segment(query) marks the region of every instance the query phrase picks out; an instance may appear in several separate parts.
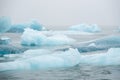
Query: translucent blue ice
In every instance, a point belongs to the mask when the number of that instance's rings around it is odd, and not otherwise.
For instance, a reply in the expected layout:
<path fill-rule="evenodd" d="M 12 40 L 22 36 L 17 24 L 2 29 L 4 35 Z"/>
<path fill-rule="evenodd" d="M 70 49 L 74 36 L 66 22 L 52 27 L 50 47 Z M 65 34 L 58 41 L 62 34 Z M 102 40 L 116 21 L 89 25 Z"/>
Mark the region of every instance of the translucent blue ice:
<path fill-rule="evenodd" d="M 10 43 L 11 41 L 11 39 L 7 37 L 1 37 L 0 40 L 0 45 L 5 45 Z"/>
<path fill-rule="evenodd" d="M 0 33 L 3 33 L 7 31 L 11 28 L 11 21 L 9 17 L 3 17 L 5 16 L 1 17 L 0 18 Z"/>
<path fill-rule="evenodd" d="M 31 29 L 40 31 L 45 30 L 45 27 L 44 27 L 36 21 L 34 20 L 29 24 L 29 28 L 31 28 Z"/>
<path fill-rule="evenodd" d="M 120 65 L 120 48 L 112 48 L 110 49 L 109 49 L 107 53 L 96 54 L 86 55 L 82 55 L 80 59 L 81 60 L 80 63 L 94 65 L 98 65 L 96 66 L 101 65 L 99 66 L 104 65 Z"/>
<path fill-rule="evenodd" d="M 16 33 L 20 33 L 24 32 L 24 29 L 28 26 L 25 24 L 16 24 L 12 25 L 10 30 L 8 32 Z"/>
<path fill-rule="evenodd" d="M 51 69 L 56 68 L 71 67 L 76 65 L 81 61 L 79 60 L 80 56 L 79 52 L 75 49 L 70 49 L 67 51 L 62 51 L 52 52 L 52 50 L 50 54 L 49 55 L 49 51 L 45 50 L 34 50 L 26 52 L 23 54 L 24 56 L 24 60 L 22 55 L 22 58 L 17 60 L 16 60 L 12 62 L 10 62 L 0 63 L 0 71 L 13 70 L 27 70 L 42 69 Z M 31 57 L 28 57 L 27 55 L 25 58 L 25 53 L 26 55 L 28 54 L 30 56 L 31 54 Z M 39 53 L 41 54 L 38 54 Z"/>
<path fill-rule="evenodd" d="M 98 32 L 102 31 L 101 30 L 101 28 L 100 28 L 95 24 L 90 25 L 84 24 L 78 24 L 80 25 L 75 25 L 70 27 L 69 29 L 74 31 L 87 32 L 93 33 Z"/>
<path fill-rule="evenodd" d="M 23 53 L 23 54 L 20 59 L 14 60 L 16 61 L 8 62 L 0 63 L 0 71 L 13 70 L 31 70 L 46 69 L 63 68 L 67 67 L 71 67 L 79 64 L 80 65 L 87 64 L 97 66 L 115 65 L 120 65 L 120 48 L 114 48 L 108 49 L 110 50 L 106 53 L 90 54 L 83 55 L 79 53 L 77 49 L 74 49 L 70 48 L 69 50 L 63 51 L 57 51 L 55 52 L 47 50 L 42 49 L 34 50 L 29 50 Z"/>
<path fill-rule="evenodd" d="M 15 54 L 22 53 L 28 49 L 29 48 L 18 47 L 11 45 L 0 45 L 0 57 L 1 57 L 7 54 Z"/>
<path fill-rule="evenodd" d="M 24 32 L 25 27 L 26 28 L 29 28 L 40 31 L 45 30 L 45 26 L 44 28 L 41 24 L 34 20 L 34 21 L 29 22 L 31 23 L 23 24 L 16 24 L 12 25 L 12 26 L 10 30 L 7 32 L 20 33 Z"/>
<path fill-rule="evenodd" d="M 120 47 L 120 36 L 116 35 L 111 35 L 113 36 L 109 36 L 95 40 L 94 40 L 87 42 L 82 43 L 74 45 L 73 46 L 73 47 L 78 48 L 79 51 L 82 52 L 88 52 L 102 50 L 106 50 L 110 48 Z"/>
<path fill-rule="evenodd" d="M 25 31 L 22 36 L 21 39 L 22 37 L 21 42 L 22 45 L 31 46 L 44 46 L 42 45 L 49 46 L 53 46 L 62 45 L 71 44 L 75 42 L 75 40 L 68 37 L 64 35 L 60 35 L 56 34 L 58 35 L 49 36 L 49 37 L 43 34 L 39 31 L 38 31 L 31 29 L 27 28 L 26 30 L 25 28 Z"/>

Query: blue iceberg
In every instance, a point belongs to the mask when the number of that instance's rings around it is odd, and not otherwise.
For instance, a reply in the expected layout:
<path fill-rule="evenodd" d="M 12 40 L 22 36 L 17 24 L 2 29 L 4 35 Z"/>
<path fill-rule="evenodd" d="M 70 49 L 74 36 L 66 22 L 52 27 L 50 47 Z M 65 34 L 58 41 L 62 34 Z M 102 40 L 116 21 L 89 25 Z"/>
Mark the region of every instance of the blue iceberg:
<path fill-rule="evenodd" d="M 24 32 L 24 28 L 25 29 L 27 25 L 25 24 L 16 24 L 12 25 L 10 30 L 8 30 L 8 32 L 15 33 L 20 33 Z"/>
<path fill-rule="evenodd" d="M 30 28 L 34 30 L 43 31 L 41 30 L 46 30 L 46 28 L 44 27 L 35 20 L 34 20 L 29 24 L 29 28 Z"/>
<path fill-rule="evenodd" d="M 49 52 L 50 51 L 44 50 L 35 50 L 29 51 L 24 53 L 23 55 L 29 54 L 30 55 L 28 52 L 32 53 L 31 54 L 31 57 L 24 57 L 24 60 L 22 55 L 22 58 L 11 62 L 0 63 L 0 71 L 13 70 L 30 70 L 45 69 L 49 69 L 58 68 L 71 67 L 76 65 L 79 64 L 80 60 L 79 61 L 80 56 L 79 52 L 75 49 L 71 49 L 71 48 L 67 51 L 58 51 L 53 53 L 52 50 L 50 55 Z M 39 52 L 41 54 L 38 54 Z M 35 54 L 36 52 L 37 54 Z M 46 53 L 47 52 L 49 53 Z"/>
<path fill-rule="evenodd" d="M 75 42 L 75 40 L 64 35 L 57 35 L 59 34 L 51 36 L 47 36 L 43 34 L 39 31 L 34 30 L 29 28 L 28 28 L 26 29 L 25 30 L 25 31 L 22 36 L 21 39 L 22 37 L 21 42 L 21 44 L 27 46 L 51 46 L 66 45 L 71 44 Z"/>
<path fill-rule="evenodd" d="M 80 65 L 84 65 L 82 64 L 89 65 L 99 66 L 116 65 L 120 65 L 120 48 L 113 48 L 109 49 L 107 53 L 90 54 L 88 55 L 89 54 L 84 55 L 79 53 L 77 49 L 75 49 L 69 48 L 68 50 L 64 51 L 56 51 L 54 52 L 50 50 L 43 49 L 29 50 L 24 52 L 19 59 L 15 60 L 15 61 L 0 63 L 0 71 L 15 70 L 36 70 L 41 69 L 41 70 L 45 69 L 49 69 L 62 68 L 72 67 L 79 64 Z"/>
<path fill-rule="evenodd" d="M 46 30 L 46 28 L 44 27 L 36 21 L 35 20 L 33 21 L 29 22 L 31 23 L 25 24 L 26 23 L 22 24 L 16 24 L 12 25 L 10 30 L 8 32 L 16 33 L 20 33 L 24 32 L 24 29 L 27 28 L 31 28 L 31 29 L 39 31 Z"/>
<path fill-rule="evenodd" d="M 3 33 L 7 31 L 11 28 L 11 21 L 9 17 L 3 17 L 5 16 L 1 17 L 0 18 L 0 33 Z"/>
<path fill-rule="evenodd" d="M 120 48 L 112 48 L 110 49 L 109 49 L 107 53 L 94 54 L 88 55 L 82 55 L 80 59 L 81 60 L 80 63 L 83 64 L 81 63 L 86 64 L 101 66 L 102 64 L 102 66 L 105 65 L 120 65 Z"/>
<path fill-rule="evenodd" d="M 75 31 L 86 32 L 94 33 L 102 31 L 100 30 L 102 29 L 95 24 L 88 25 L 86 24 L 78 24 L 80 25 L 75 25 L 70 27 L 69 30 Z"/>
<path fill-rule="evenodd" d="M 113 36 L 109 36 L 95 40 L 94 40 L 87 42 L 81 43 L 74 45 L 73 46 L 73 47 L 78 49 L 80 53 L 81 52 L 89 52 L 103 50 L 108 50 L 110 48 L 115 48 L 120 47 L 120 36 L 116 35 L 111 35 Z"/>

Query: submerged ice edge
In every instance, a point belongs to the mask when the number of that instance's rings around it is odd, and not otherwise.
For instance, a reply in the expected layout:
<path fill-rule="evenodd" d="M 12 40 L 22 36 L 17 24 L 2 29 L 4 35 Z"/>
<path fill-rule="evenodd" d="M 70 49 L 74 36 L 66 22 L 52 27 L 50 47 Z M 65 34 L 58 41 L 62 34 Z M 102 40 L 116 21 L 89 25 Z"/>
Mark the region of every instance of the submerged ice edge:
<path fill-rule="evenodd" d="M 45 69 L 50 69 L 66 67 L 70 67 L 80 64 L 78 65 L 84 64 L 95 65 L 99 66 L 104 65 L 120 65 L 120 48 L 114 48 L 108 49 L 110 50 L 106 53 L 96 54 L 83 55 L 79 53 L 77 49 L 72 49 L 70 48 L 69 50 L 65 51 L 58 51 L 54 52 L 47 50 L 42 49 L 34 50 L 29 50 L 23 53 L 23 57 L 22 55 L 21 58 L 11 62 L 0 63 L 0 71 L 13 70 L 28 70 Z"/>

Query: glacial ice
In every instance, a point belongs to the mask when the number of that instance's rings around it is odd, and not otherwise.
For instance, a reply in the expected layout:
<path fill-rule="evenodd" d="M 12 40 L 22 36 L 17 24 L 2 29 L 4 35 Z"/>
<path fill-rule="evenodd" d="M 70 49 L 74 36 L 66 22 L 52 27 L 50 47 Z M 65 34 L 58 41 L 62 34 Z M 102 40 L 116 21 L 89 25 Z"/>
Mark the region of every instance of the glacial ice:
<path fill-rule="evenodd" d="M 25 29 L 27 25 L 25 24 L 15 24 L 11 26 L 10 30 L 7 31 L 9 32 L 16 33 L 20 33 L 24 32 L 24 28 Z"/>
<path fill-rule="evenodd" d="M 29 28 L 30 28 L 34 30 L 43 31 L 41 30 L 46 30 L 46 28 L 44 27 L 35 20 L 31 21 L 31 23 L 29 24 Z"/>
<path fill-rule="evenodd" d="M 22 24 L 16 24 L 12 25 L 10 30 L 7 32 L 20 33 L 24 32 L 25 27 L 26 28 L 29 28 L 40 31 L 47 29 L 44 27 L 36 21 L 35 20 L 33 21 L 29 22 L 31 23 L 28 23 L 24 24 L 26 23 Z"/>
<path fill-rule="evenodd" d="M 2 16 L 4 17 L 0 17 L 0 33 L 3 33 L 7 31 L 11 28 L 11 21 L 9 17 Z"/>
<path fill-rule="evenodd" d="M 29 48 L 18 47 L 14 46 L 9 44 L 10 45 L 0 45 L 0 57 L 1 57 L 7 54 L 15 54 L 22 53 L 28 49 Z"/>
<path fill-rule="evenodd" d="M 96 24 L 86 25 L 88 24 L 78 24 L 80 25 L 75 25 L 70 27 L 69 30 L 77 31 L 84 32 L 88 32 L 93 33 L 100 32 L 101 31 L 101 27 L 100 29 Z"/>
<path fill-rule="evenodd" d="M 88 52 L 95 51 L 104 50 L 108 50 L 109 48 L 113 48 L 120 47 L 120 36 L 118 35 L 112 35 L 110 36 L 109 36 L 102 38 L 90 41 L 86 42 L 73 45 L 73 47 L 78 49 L 80 53 L 81 52 Z"/>
<path fill-rule="evenodd" d="M 43 46 L 43 45 L 47 46 L 45 45 L 49 46 L 53 46 L 62 45 L 71 44 L 75 42 L 75 40 L 68 37 L 64 35 L 60 35 L 56 34 L 58 35 L 49 36 L 49 37 L 41 33 L 40 32 L 40 31 L 33 30 L 33 29 L 28 28 L 26 29 L 25 30 L 25 31 L 22 36 L 21 39 L 22 37 L 21 43 L 22 45 L 29 46 Z"/>
<path fill-rule="evenodd" d="M 94 65 L 120 65 L 120 48 L 113 48 L 109 49 L 107 53 L 94 54 L 88 55 L 82 55 L 80 59 L 81 60 L 80 63 Z"/>
<path fill-rule="evenodd" d="M 11 39 L 7 37 L 1 37 L 0 40 L 0 45 L 6 45 L 10 43 L 11 41 Z"/>
<path fill-rule="evenodd" d="M 0 63 L 0 71 L 13 70 L 29 70 L 44 69 L 50 69 L 57 68 L 70 67 L 74 66 L 78 64 L 79 64 L 80 60 L 79 61 L 80 56 L 79 52 L 75 49 L 70 48 L 68 51 L 58 51 L 53 53 L 52 50 L 50 54 L 45 52 L 48 52 L 45 50 L 34 50 L 25 52 L 25 54 L 23 52 L 24 58 L 24 59 L 19 59 L 12 62 L 10 62 Z M 26 59 L 25 56 L 26 55 L 28 55 L 27 54 L 32 56 L 30 57 L 26 56 Z M 34 53 L 37 53 L 37 55 L 35 54 L 34 56 Z M 32 53 L 32 54 L 29 53 L 33 52 Z M 38 54 L 39 53 L 41 54 Z"/>
<path fill-rule="evenodd" d="M 57 51 L 55 52 L 43 49 L 33 50 L 29 50 L 23 53 L 23 54 L 20 59 L 14 60 L 16 61 L 8 62 L 0 63 L 0 71 L 13 70 L 31 70 L 46 69 L 63 68 L 67 67 L 71 67 L 79 64 L 80 65 L 86 64 L 86 65 L 90 64 L 89 65 L 99 66 L 114 65 L 120 65 L 120 48 L 113 48 L 109 49 L 107 53 L 90 54 L 88 54 L 84 55 L 79 53 L 77 49 L 74 49 L 70 48 L 69 50 L 65 51 Z"/>

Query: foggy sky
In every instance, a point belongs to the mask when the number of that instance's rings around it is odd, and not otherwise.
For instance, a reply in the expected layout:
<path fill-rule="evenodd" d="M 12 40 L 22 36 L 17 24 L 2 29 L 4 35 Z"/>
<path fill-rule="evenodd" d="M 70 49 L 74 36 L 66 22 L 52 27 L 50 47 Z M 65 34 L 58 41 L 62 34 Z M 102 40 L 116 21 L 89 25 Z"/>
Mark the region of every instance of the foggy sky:
<path fill-rule="evenodd" d="M 62 26 L 66 26 L 78 24 L 83 23 L 94 23 L 102 25 L 112 26 L 116 26 L 120 25 L 120 0 L 0 0 L 0 16 L 10 16 L 12 20 L 13 23 L 18 23 L 30 21 L 32 19 L 36 19 L 42 24 L 47 25 Z"/>

